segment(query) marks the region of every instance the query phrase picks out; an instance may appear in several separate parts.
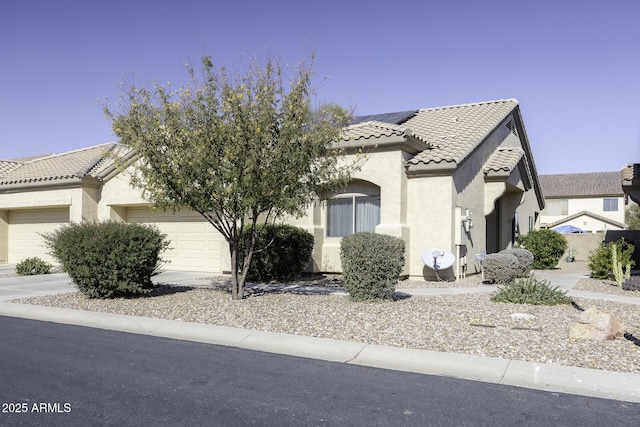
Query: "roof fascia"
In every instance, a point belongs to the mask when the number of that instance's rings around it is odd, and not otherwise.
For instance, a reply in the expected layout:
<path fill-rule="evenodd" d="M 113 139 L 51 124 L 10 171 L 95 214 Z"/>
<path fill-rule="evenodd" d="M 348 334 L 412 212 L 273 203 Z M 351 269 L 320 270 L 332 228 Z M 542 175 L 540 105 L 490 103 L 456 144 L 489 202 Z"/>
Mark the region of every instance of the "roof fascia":
<path fill-rule="evenodd" d="M 104 182 L 108 181 L 117 175 L 122 171 L 120 167 L 118 167 L 115 161 L 111 161 L 113 162 L 100 174 L 98 178 Z M 139 157 L 135 150 L 128 151 L 128 153 L 121 157 L 123 164 L 127 167 L 134 163 Z"/>
<path fill-rule="evenodd" d="M 545 196 L 545 199 L 597 199 L 607 197 L 623 198 L 625 193 L 621 192 L 622 193 L 608 194 L 603 194 L 581 195 L 561 195 Z"/>
<path fill-rule="evenodd" d="M 75 176 L 61 179 L 49 180 L 26 182 L 22 182 L 0 185 L 0 193 L 11 193 L 23 191 L 34 191 L 51 189 L 80 187 L 83 183 L 83 179 Z"/>
<path fill-rule="evenodd" d="M 458 164 L 454 161 L 442 161 L 437 163 L 435 162 L 431 162 L 427 164 L 422 163 L 416 164 L 410 164 L 406 166 L 407 176 L 437 176 L 450 175 L 458 168 Z"/>
<path fill-rule="evenodd" d="M 548 228 L 552 228 L 571 220 L 578 218 L 582 216 L 587 216 L 600 221 L 623 228 L 625 227 L 624 224 L 606 217 L 595 214 L 589 211 L 584 210 L 577 213 L 573 214 L 561 219 L 554 222 L 548 225 Z"/>
<path fill-rule="evenodd" d="M 371 148 L 375 150 L 399 150 L 410 154 L 415 155 L 429 148 L 429 145 L 409 135 L 396 135 L 392 136 L 385 136 L 377 138 L 362 138 L 345 141 L 340 141 L 333 146 L 336 148 L 342 149 L 350 153 L 363 148 Z"/>
<path fill-rule="evenodd" d="M 539 180 L 530 145 L 526 131 L 524 127 L 524 123 L 519 104 L 517 104 L 512 111 L 516 124 L 519 137 L 524 150 L 524 155 L 526 159 L 526 166 L 528 170 L 527 174 L 533 189 L 534 189 L 540 210 L 544 209 L 546 205 Z"/>

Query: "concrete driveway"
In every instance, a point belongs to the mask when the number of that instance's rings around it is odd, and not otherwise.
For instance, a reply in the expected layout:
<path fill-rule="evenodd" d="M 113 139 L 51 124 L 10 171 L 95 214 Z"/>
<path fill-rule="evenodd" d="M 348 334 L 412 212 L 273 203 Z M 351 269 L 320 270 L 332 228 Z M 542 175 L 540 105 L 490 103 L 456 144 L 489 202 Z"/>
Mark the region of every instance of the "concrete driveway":
<path fill-rule="evenodd" d="M 57 274 L 26 276 L 7 276 L 15 273 L 15 265 L 6 265 L 0 265 L 0 301 L 5 301 L 13 299 L 61 293 L 67 293 L 77 291 L 67 274 Z"/>
<path fill-rule="evenodd" d="M 14 299 L 62 293 L 69 293 L 76 292 L 77 289 L 67 274 L 63 273 L 45 275 L 23 276 L 12 276 L 15 272 L 15 265 L 8 264 L 0 265 L 0 301 L 6 301 Z M 166 271 L 153 277 L 153 282 L 158 283 L 188 284 L 207 283 L 201 279 L 212 275 L 210 273 Z"/>

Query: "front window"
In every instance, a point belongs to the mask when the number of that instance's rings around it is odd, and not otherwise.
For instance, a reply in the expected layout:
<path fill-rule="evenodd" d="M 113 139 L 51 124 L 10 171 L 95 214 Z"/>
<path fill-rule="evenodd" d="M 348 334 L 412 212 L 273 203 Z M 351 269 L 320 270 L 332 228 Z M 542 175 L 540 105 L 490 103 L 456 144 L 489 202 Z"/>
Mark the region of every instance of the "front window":
<path fill-rule="evenodd" d="M 358 232 L 375 232 L 375 228 L 380 222 L 380 198 L 375 196 L 345 195 L 340 196 L 329 200 L 328 204 L 327 227 L 327 237 L 343 237 Z"/>
<path fill-rule="evenodd" d="M 603 201 L 603 210 L 606 211 L 618 211 L 618 199 L 616 198 L 604 198 Z"/>

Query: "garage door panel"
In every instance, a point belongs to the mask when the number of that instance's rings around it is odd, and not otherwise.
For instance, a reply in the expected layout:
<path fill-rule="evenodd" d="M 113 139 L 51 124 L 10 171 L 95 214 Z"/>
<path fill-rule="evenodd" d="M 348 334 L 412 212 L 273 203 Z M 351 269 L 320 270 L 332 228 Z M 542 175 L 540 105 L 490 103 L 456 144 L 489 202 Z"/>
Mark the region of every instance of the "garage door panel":
<path fill-rule="evenodd" d="M 189 210 L 182 210 L 175 213 L 171 211 L 151 210 L 146 208 L 130 207 L 127 213 L 127 221 L 131 223 L 154 224 L 162 233 L 166 234 L 170 242 L 169 249 L 160 256 L 170 262 L 163 267 L 166 269 L 221 272 L 222 268 L 221 252 L 224 245 L 224 238 L 199 214 Z"/>
<path fill-rule="evenodd" d="M 48 262 L 54 262 L 54 259 L 48 254 L 48 250 L 44 245 L 44 239 L 41 234 L 52 232 L 65 224 L 69 223 L 69 212 L 68 208 L 61 208 L 57 209 L 23 210 L 14 210 L 9 212 L 8 221 L 8 263 L 17 263 L 29 257 L 38 257 Z"/>

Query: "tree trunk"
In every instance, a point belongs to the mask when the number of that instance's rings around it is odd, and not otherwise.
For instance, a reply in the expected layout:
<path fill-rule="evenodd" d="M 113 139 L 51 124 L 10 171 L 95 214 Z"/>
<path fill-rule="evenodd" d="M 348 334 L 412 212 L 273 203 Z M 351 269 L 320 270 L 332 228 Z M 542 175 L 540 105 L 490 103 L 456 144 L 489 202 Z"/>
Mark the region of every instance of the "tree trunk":
<path fill-rule="evenodd" d="M 235 239 L 226 239 L 229 245 L 231 261 L 232 287 L 232 300 L 242 300 L 244 297 L 245 283 L 253 253 L 256 239 L 256 221 L 254 218 L 252 225 L 248 248 L 245 248 L 245 253 L 239 254 L 239 241 L 241 233 L 237 233 Z M 239 257 L 243 255 L 243 267 L 241 271 L 239 268 Z"/>
<path fill-rule="evenodd" d="M 230 243 L 229 246 L 230 250 L 231 264 L 232 286 L 232 300 L 242 300 L 244 296 L 244 285 L 245 287 L 244 275 L 239 276 L 238 265 L 238 245 Z"/>

